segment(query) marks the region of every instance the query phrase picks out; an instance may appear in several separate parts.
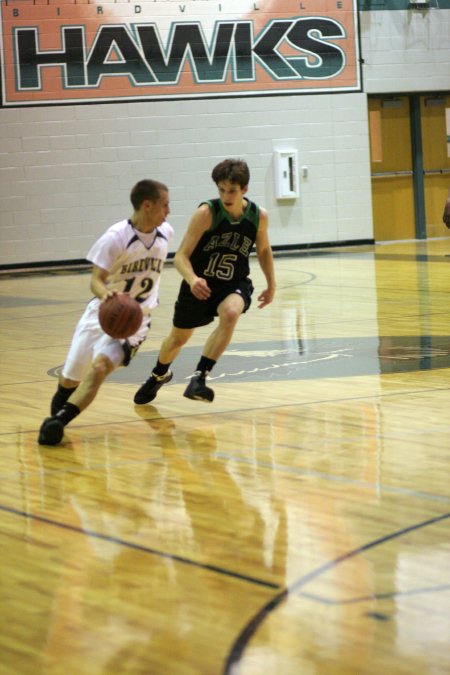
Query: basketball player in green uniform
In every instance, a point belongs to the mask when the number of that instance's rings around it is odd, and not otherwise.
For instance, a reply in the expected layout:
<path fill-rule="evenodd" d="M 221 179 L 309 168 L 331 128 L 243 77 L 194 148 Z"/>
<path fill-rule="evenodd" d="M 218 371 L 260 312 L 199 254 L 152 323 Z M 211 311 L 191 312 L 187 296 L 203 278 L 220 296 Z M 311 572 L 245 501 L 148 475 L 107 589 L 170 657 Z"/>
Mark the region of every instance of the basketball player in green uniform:
<path fill-rule="evenodd" d="M 268 236 L 268 215 L 266 210 L 245 197 L 248 187 L 250 175 L 248 165 L 240 159 L 226 159 L 213 168 L 212 177 L 218 188 L 219 198 L 203 202 L 195 211 L 174 260 L 175 267 L 183 278 L 175 305 L 172 330 L 163 341 L 156 365 L 151 375 L 135 394 L 134 402 L 140 405 L 148 403 L 154 399 L 161 386 L 172 379 L 171 364 L 197 327 L 208 325 L 218 316 L 218 324 L 205 343 L 201 357 L 184 393 L 187 398 L 212 402 L 214 397 L 214 391 L 206 385 L 206 378 L 230 342 L 239 317 L 250 307 L 253 287 L 249 274 L 249 256 L 254 244 L 261 269 L 266 277 L 267 287 L 258 297 L 260 309 L 272 302 L 275 291 L 273 256 Z"/>

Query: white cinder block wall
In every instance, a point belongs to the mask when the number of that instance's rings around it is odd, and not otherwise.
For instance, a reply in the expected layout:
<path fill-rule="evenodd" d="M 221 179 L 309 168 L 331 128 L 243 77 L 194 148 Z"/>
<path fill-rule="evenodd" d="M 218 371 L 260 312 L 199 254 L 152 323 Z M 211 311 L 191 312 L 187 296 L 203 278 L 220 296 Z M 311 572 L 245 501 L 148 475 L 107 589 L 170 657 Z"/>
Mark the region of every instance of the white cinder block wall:
<path fill-rule="evenodd" d="M 0 265 L 83 259 L 92 242 L 112 223 L 130 214 L 129 193 L 133 183 L 144 177 L 154 177 L 167 183 L 171 190 L 171 219 L 177 234 L 172 249 L 178 246 L 190 215 L 199 201 L 217 194 L 209 175 L 213 166 L 224 157 L 237 156 L 247 159 L 252 175 L 249 196 L 269 209 L 271 222 L 270 233 L 272 245 L 287 246 L 373 239 L 369 143 L 366 93 L 450 90 L 450 10 L 432 10 L 424 13 L 393 11 L 361 12 L 361 35 L 364 93 L 302 95 L 209 100 L 99 104 L 0 109 Z M 299 168 L 307 167 L 307 177 L 300 177 L 300 197 L 294 201 L 276 201 L 274 179 L 274 150 L 289 146 L 298 151 Z"/>
<path fill-rule="evenodd" d="M 174 249 L 180 241 L 190 215 L 200 200 L 217 195 L 210 177 L 212 167 L 225 156 L 244 157 L 251 167 L 250 197 L 268 208 L 271 216 L 271 240 L 274 246 L 372 238 L 368 160 L 366 96 L 359 94 L 303 96 L 174 102 L 146 102 L 2 110 L 2 164 L 1 263 L 62 260 L 84 258 L 91 243 L 113 222 L 130 214 L 129 194 L 131 186 L 142 177 L 154 177 L 166 182 L 171 190 L 171 220 L 177 232 Z M 287 144 L 298 151 L 299 165 L 308 167 L 308 176 L 301 179 L 299 199 L 279 202 L 275 198 L 274 171 L 274 150 Z"/>
<path fill-rule="evenodd" d="M 404 93 L 446 91 L 450 90 L 450 10 L 441 10 L 431 7 L 425 10 L 409 10 L 360 12 L 361 49 L 364 61 L 363 72 L 363 86 L 366 93 Z"/>

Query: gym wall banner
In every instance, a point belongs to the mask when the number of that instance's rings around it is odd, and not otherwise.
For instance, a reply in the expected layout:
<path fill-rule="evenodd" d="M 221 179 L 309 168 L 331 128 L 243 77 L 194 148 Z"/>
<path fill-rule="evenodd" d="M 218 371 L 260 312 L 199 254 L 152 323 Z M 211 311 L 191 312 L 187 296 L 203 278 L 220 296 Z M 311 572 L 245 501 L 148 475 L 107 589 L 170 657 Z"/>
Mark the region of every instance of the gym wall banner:
<path fill-rule="evenodd" d="M 356 0 L 214 0 L 0 0 L 1 30 L 2 106 L 21 106 L 135 100 L 161 100 L 290 94 L 320 92 L 360 91 L 360 66 Z"/>

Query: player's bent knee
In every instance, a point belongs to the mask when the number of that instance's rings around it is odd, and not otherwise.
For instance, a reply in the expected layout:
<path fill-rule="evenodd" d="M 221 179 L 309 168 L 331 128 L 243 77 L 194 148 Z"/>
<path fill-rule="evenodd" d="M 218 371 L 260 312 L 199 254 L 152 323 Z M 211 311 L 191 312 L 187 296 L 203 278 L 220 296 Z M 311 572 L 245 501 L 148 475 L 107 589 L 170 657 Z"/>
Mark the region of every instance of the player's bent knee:
<path fill-rule="evenodd" d="M 110 361 L 105 359 L 101 359 L 93 363 L 91 371 L 92 379 L 95 384 L 101 384 L 108 374 L 114 370 L 114 366 Z"/>
<path fill-rule="evenodd" d="M 224 309 L 220 316 L 221 321 L 225 324 L 229 326 L 234 326 L 237 322 L 240 316 L 241 316 L 241 312 L 232 307 Z"/>

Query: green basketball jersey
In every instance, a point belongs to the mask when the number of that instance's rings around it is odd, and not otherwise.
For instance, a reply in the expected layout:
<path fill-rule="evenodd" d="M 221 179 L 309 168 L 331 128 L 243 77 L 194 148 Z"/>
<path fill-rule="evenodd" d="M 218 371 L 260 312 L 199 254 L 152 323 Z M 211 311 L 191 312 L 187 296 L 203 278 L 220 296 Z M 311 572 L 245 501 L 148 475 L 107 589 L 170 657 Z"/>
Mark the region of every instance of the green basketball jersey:
<path fill-rule="evenodd" d="M 212 225 L 202 236 L 191 255 L 190 260 L 196 275 L 205 278 L 211 288 L 226 282 L 245 279 L 249 274 L 249 256 L 256 239 L 260 215 L 260 210 L 257 204 L 247 199 L 247 205 L 244 212 L 239 220 L 234 221 L 224 208 L 220 199 L 213 199 L 205 202 L 209 207 L 212 213 Z"/>

